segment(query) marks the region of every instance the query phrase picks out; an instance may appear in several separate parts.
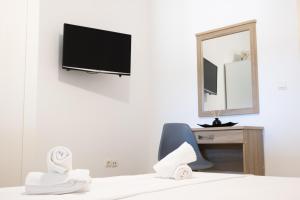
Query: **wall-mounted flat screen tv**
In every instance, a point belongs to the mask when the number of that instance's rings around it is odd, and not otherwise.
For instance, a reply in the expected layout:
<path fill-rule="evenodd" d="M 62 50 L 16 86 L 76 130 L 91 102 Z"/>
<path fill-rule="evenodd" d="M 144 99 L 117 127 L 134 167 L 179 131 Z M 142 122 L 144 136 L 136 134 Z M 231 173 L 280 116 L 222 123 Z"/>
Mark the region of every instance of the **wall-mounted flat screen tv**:
<path fill-rule="evenodd" d="M 131 61 L 131 35 L 103 30 L 91 28 L 68 24 L 64 24 L 63 45 L 63 59 L 62 64 L 64 69 L 71 70 L 79 70 L 91 72 L 108 73 L 112 74 L 125 75 L 130 75 Z"/>
<path fill-rule="evenodd" d="M 217 66 L 205 58 L 203 59 L 204 63 L 204 91 L 209 94 L 216 95 L 217 95 L 217 84 L 218 70 Z"/>

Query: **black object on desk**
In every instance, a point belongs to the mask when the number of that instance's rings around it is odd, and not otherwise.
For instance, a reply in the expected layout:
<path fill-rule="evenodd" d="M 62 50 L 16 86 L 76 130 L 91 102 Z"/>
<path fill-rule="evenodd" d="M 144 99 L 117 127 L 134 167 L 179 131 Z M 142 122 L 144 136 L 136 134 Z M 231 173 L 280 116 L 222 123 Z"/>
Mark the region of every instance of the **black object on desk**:
<path fill-rule="evenodd" d="M 205 128 L 214 127 L 230 127 L 235 125 L 239 123 L 228 122 L 223 124 L 222 123 L 219 119 L 220 118 L 215 118 L 215 119 L 212 124 L 213 125 L 205 124 L 196 124 L 198 125 Z"/>

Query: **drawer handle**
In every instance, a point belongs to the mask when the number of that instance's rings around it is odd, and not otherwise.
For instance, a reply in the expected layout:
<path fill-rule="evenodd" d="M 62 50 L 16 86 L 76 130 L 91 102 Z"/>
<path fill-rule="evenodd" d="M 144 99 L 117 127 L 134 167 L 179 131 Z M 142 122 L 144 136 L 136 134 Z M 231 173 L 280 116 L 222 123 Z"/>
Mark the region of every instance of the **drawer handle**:
<path fill-rule="evenodd" d="M 213 140 L 214 139 L 214 135 L 204 136 L 199 135 L 198 138 L 200 140 L 204 140 L 202 139 L 209 140 Z"/>

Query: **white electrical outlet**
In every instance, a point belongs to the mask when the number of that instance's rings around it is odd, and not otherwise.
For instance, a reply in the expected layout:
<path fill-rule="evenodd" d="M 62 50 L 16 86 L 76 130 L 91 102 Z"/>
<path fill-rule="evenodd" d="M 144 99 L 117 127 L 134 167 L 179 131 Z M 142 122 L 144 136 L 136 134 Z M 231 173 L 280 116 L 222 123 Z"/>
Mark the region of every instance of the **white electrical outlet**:
<path fill-rule="evenodd" d="M 118 166 L 118 161 L 114 160 L 109 160 L 107 161 L 106 162 L 106 168 L 117 168 Z"/>

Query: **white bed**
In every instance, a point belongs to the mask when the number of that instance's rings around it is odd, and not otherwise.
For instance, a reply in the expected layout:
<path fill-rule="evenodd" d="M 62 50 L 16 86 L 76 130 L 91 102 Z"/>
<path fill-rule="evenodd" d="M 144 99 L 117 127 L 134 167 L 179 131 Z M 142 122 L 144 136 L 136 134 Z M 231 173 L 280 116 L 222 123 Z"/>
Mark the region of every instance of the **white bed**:
<path fill-rule="evenodd" d="M 123 176 L 104 178 L 95 178 L 92 183 L 90 192 L 80 194 L 54 195 L 46 195 L 32 196 L 24 194 L 24 187 L 0 188 L 0 200 L 112 200 L 116 199 L 137 200 L 158 200 L 162 199 L 183 200 L 242 200 L 300 200 L 300 178 L 290 178 L 270 177 L 247 175 L 224 174 L 212 173 L 204 173 L 198 172 L 193 174 L 195 178 L 186 180 L 178 181 L 167 179 L 162 179 L 156 178 L 154 174 L 139 175 L 133 176 Z"/>

